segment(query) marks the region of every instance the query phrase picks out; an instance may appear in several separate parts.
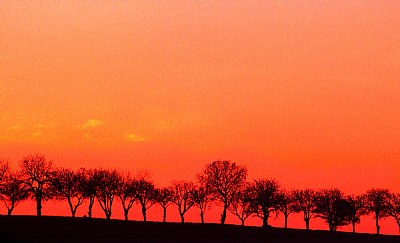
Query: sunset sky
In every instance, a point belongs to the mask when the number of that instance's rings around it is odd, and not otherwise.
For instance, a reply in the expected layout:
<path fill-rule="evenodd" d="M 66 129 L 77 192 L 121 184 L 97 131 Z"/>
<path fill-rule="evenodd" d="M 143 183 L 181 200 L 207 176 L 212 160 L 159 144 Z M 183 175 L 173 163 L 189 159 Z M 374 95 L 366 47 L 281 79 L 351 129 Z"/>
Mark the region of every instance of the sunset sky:
<path fill-rule="evenodd" d="M 8 159 L 15 167 L 24 155 L 43 153 L 57 165 L 74 168 L 85 167 L 101 167 L 135 171 L 148 169 L 157 185 L 168 185 L 172 179 L 193 179 L 205 164 L 218 159 L 231 160 L 246 165 L 249 170 L 249 178 L 276 178 L 286 189 L 338 187 L 347 193 L 361 193 L 373 187 L 384 187 L 400 193 L 400 2 L 396 1 L 209 1 L 37 1 L 0 1 L 0 158 Z"/>

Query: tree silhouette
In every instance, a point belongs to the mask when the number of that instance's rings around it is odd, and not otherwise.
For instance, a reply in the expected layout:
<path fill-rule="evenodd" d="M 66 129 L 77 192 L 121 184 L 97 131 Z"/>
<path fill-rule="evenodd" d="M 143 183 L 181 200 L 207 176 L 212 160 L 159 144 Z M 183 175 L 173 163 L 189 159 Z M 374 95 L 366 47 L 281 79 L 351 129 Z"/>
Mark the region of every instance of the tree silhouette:
<path fill-rule="evenodd" d="M 249 190 L 249 185 L 247 185 L 235 195 L 235 199 L 232 202 L 228 209 L 231 213 L 238 217 L 238 218 L 241 222 L 241 225 L 244 226 L 246 219 L 250 217 L 253 214 L 252 201 L 251 195 L 248 190 Z"/>
<path fill-rule="evenodd" d="M 235 198 L 236 194 L 245 183 L 247 175 L 247 169 L 245 166 L 239 165 L 234 162 L 228 161 L 215 161 L 211 163 L 206 165 L 202 173 L 203 174 L 198 175 L 198 179 L 201 184 L 204 184 L 209 186 L 213 195 L 223 206 L 223 210 L 221 216 L 221 224 L 225 224 L 227 210 L 232 202 Z"/>
<path fill-rule="evenodd" d="M 294 190 L 293 193 L 293 197 L 294 201 L 293 204 L 293 208 L 295 212 L 303 212 L 303 221 L 304 219 L 306 225 L 306 229 L 309 230 L 310 225 L 310 221 L 313 216 L 316 204 L 315 205 L 316 193 L 314 190 L 308 189 L 304 189 L 306 190 Z"/>
<path fill-rule="evenodd" d="M 4 183 L 3 180 L 6 174 L 9 173 L 9 169 L 10 170 L 8 161 L 4 160 L 5 159 L 0 159 L 0 185 Z"/>
<path fill-rule="evenodd" d="M 252 207 L 253 211 L 258 217 L 262 219 L 263 222 L 262 227 L 269 227 L 268 220 L 271 212 L 278 213 L 279 207 L 279 191 L 280 185 L 273 179 L 256 179 L 250 184 L 248 192 L 250 195 L 252 202 Z"/>
<path fill-rule="evenodd" d="M 162 188 L 156 189 L 155 194 L 155 199 L 158 204 L 163 208 L 163 220 L 164 224 L 166 222 L 167 212 L 167 207 L 171 205 L 173 198 L 173 193 L 171 189 L 167 187 Z"/>
<path fill-rule="evenodd" d="M 71 213 L 73 218 L 75 217 L 77 209 L 83 203 L 84 199 L 84 189 L 85 177 L 82 171 L 78 171 L 76 172 L 70 169 L 62 168 L 54 170 L 51 180 L 51 185 L 52 191 L 57 199 L 62 200 L 66 199 L 70 208 Z"/>
<path fill-rule="evenodd" d="M 155 187 L 153 183 L 147 178 L 146 177 L 148 176 L 139 176 L 139 178 L 135 180 L 134 181 L 134 186 L 136 193 L 136 199 L 139 203 L 141 206 L 141 210 L 143 218 L 143 221 L 146 222 L 147 220 L 147 210 L 153 206 L 157 201 L 156 200 Z"/>
<path fill-rule="evenodd" d="M 388 196 L 387 201 L 387 211 L 388 215 L 394 218 L 399 228 L 399 233 L 400 231 L 400 193 L 392 193 Z"/>
<path fill-rule="evenodd" d="M 112 206 L 116 193 L 117 195 L 119 180 L 119 175 L 117 171 L 113 170 L 108 170 L 100 169 L 94 171 L 93 177 L 96 187 L 96 197 L 101 207 L 105 214 L 106 219 L 110 220 L 112 212 Z"/>
<path fill-rule="evenodd" d="M 287 229 L 288 223 L 288 218 L 291 213 L 295 212 L 295 210 L 293 206 L 294 205 L 294 201 L 293 197 L 292 192 L 284 191 L 286 190 L 281 190 L 279 194 L 279 200 L 278 198 L 279 204 L 279 211 L 283 213 L 284 217 L 284 228 Z"/>
<path fill-rule="evenodd" d="M 316 216 L 324 220 L 328 225 L 330 231 L 335 232 L 338 227 L 347 225 L 351 223 L 351 207 L 350 202 L 345 199 L 343 192 L 336 188 L 332 189 L 325 189 L 317 192 L 316 201 L 316 207 L 314 211 Z"/>
<path fill-rule="evenodd" d="M 8 170 L 3 175 L 3 182 L 0 188 L 0 198 L 4 203 L 7 209 L 8 216 L 10 216 L 17 205 L 22 201 L 26 200 L 29 196 L 29 189 L 22 179 L 20 172 L 15 172 Z"/>
<path fill-rule="evenodd" d="M 213 201 L 213 197 L 212 197 L 210 188 L 206 185 L 200 185 L 195 188 L 192 195 L 195 206 L 199 207 L 200 213 L 201 222 L 204 223 L 204 215 L 206 210 L 211 208 L 211 202 Z"/>
<path fill-rule="evenodd" d="M 193 193 L 195 189 L 195 187 L 194 183 L 186 181 L 174 181 L 172 182 L 172 186 L 171 188 L 173 193 L 173 197 L 172 202 L 177 205 L 180 217 L 181 217 L 181 223 L 185 222 L 184 216 L 187 211 L 194 205 L 193 197 Z"/>
<path fill-rule="evenodd" d="M 96 197 L 96 179 L 94 175 L 96 170 L 92 169 L 87 170 L 81 167 L 80 172 L 84 177 L 83 186 L 84 197 L 88 199 L 89 199 L 88 212 L 88 217 L 92 219 L 92 210 Z"/>
<path fill-rule="evenodd" d="M 30 189 L 31 192 L 36 201 L 36 206 L 37 216 L 41 217 L 42 204 L 42 200 L 48 200 L 51 196 L 50 186 L 53 167 L 52 161 L 47 161 L 44 155 L 38 155 L 26 156 L 20 163 L 21 171 L 24 181 Z"/>
<path fill-rule="evenodd" d="M 371 189 L 366 192 L 365 197 L 365 207 L 367 211 L 367 212 L 372 213 L 374 214 L 374 218 L 376 223 L 376 234 L 380 234 L 380 230 L 379 219 L 384 218 L 388 216 L 388 207 L 387 202 L 390 195 L 390 194 L 389 190 L 385 189 Z"/>
<path fill-rule="evenodd" d="M 133 205 L 136 200 L 136 186 L 135 181 L 131 178 L 130 174 L 123 175 L 121 174 L 118 182 L 118 186 L 117 195 L 122 205 L 124 212 L 124 216 L 125 220 L 129 220 L 128 219 L 129 212 Z"/>
<path fill-rule="evenodd" d="M 365 208 L 365 204 L 364 201 L 365 201 L 364 197 L 359 195 L 360 196 L 349 195 L 351 196 L 347 196 L 347 200 L 350 204 L 350 218 L 352 226 L 352 232 L 354 233 L 356 232 L 356 228 L 355 225 L 359 223 L 360 223 L 360 218 L 367 213 Z"/>

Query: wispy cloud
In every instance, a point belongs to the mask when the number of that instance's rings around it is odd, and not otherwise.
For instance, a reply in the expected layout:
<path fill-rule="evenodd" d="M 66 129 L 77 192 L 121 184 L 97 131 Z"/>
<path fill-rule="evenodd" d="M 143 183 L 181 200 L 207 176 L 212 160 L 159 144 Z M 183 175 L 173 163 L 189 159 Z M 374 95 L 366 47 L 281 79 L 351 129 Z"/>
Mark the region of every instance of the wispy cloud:
<path fill-rule="evenodd" d="M 36 123 L 35 128 L 44 128 L 47 126 L 44 124 L 37 124 Z"/>
<path fill-rule="evenodd" d="M 20 126 L 22 125 L 16 124 L 7 128 L 9 129 L 7 130 L 14 130 L 12 131 L 18 130 L 24 127 Z"/>
<path fill-rule="evenodd" d="M 97 127 L 103 125 L 104 123 L 103 121 L 96 119 L 89 119 L 80 127 L 83 129 L 89 129 Z"/>
<path fill-rule="evenodd" d="M 132 133 L 128 134 L 127 133 L 126 139 L 131 142 L 141 142 L 146 140 L 146 138 L 136 135 Z"/>
<path fill-rule="evenodd" d="M 41 135 L 43 133 L 41 132 L 37 131 L 39 132 L 34 132 L 31 134 L 33 138 L 34 136 L 35 138 Z"/>

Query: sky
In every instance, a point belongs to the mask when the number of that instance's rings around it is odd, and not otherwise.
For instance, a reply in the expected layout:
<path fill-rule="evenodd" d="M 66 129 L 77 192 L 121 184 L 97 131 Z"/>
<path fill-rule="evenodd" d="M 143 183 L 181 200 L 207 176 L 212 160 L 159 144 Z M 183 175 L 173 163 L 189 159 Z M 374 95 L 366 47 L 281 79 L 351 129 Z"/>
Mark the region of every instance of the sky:
<path fill-rule="evenodd" d="M 362 193 L 371 188 L 378 187 L 400 192 L 400 30 L 400 3 L 396 1 L 183 1 L 112 1 L 42 1 L 38 2 L 0 1 L 0 158 L 8 159 L 15 167 L 25 155 L 43 153 L 58 166 L 76 169 L 99 167 L 133 171 L 149 170 L 157 185 L 168 185 L 172 179 L 193 179 L 207 163 L 217 160 L 231 160 L 247 166 L 250 180 L 257 178 L 276 178 L 285 189 L 338 187 L 347 193 Z M 387 233 L 397 232 L 395 225 L 390 223 Z"/>

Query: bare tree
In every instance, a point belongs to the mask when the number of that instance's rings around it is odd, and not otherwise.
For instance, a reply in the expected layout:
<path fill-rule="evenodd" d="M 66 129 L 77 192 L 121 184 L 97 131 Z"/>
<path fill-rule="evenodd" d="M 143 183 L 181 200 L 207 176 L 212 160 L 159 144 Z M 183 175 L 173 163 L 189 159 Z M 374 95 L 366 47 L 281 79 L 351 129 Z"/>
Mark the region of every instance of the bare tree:
<path fill-rule="evenodd" d="M 293 206 L 294 205 L 294 201 L 293 197 L 292 192 L 284 191 L 286 190 L 281 190 L 279 194 L 279 200 L 278 198 L 279 204 L 279 211 L 283 213 L 284 217 L 284 228 L 287 229 L 288 223 L 288 218 L 291 213 L 295 212 L 295 210 Z"/>
<path fill-rule="evenodd" d="M 238 217 L 238 218 L 241 222 L 241 225 L 244 226 L 246 219 L 250 217 L 253 213 L 251 193 L 248 193 L 249 185 L 246 185 L 245 187 L 236 194 L 235 198 L 232 202 L 228 209 L 231 213 Z"/>
<path fill-rule="evenodd" d="M 155 199 L 158 204 L 163 208 L 163 220 L 164 224 L 166 222 L 167 212 L 167 208 L 172 204 L 173 196 L 174 196 L 172 190 L 169 188 L 166 187 L 162 188 L 156 189 L 155 194 Z"/>
<path fill-rule="evenodd" d="M 0 186 L 3 182 L 3 178 L 4 180 L 5 174 L 6 176 L 8 172 L 9 174 L 9 170 L 10 170 L 8 161 L 4 160 L 5 159 L 0 159 Z"/>
<path fill-rule="evenodd" d="M 84 195 L 85 198 L 89 199 L 88 212 L 88 217 L 92 219 L 92 210 L 96 197 L 96 179 L 94 175 L 96 170 L 92 169 L 87 170 L 81 167 L 80 172 L 84 177 L 83 189 Z"/>
<path fill-rule="evenodd" d="M 51 187 L 55 197 L 60 200 L 66 199 L 68 203 L 72 216 L 75 217 L 78 208 L 84 201 L 84 190 L 85 176 L 81 170 L 76 171 L 76 172 L 70 169 L 65 168 L 61 168 L 55 170 L 51 180 Z"/>
<path fill-rule="evenodd" d="M 44 155 L 38 155 L 26 156 L 20 163 L 21 171 L 24 181 L 30 189 L 31 192 L 36 201 L 36 206 L 37 216 L 41 216 L 42 205 L 42 201 L 50 198 L 51 196 L 50 188 L 51 178 L 53 170 L 53 165 L 52 161 L 47 161 Z"/>
<path fill-rule="evenodd" d="M 313 212 L 314 212 L 316 206 L 315 201 L 316 197 L 316 193 L 314 190 L 308 189 L 304 189 L 306 190 L 294 190 L 293 193 L 293 197 L 294 201 L 293 208 L 295 212 L 303 212 L 303 221 L 304 219 L 306 225 L 306 229 L 309 230 L 310 225 L 310 221 L 314 214 Z"/>
<path fill-rule="evenodd" d="M 394 218 L 399 228 L 399 233 L 400 231 L 400 193 L 392 193 L 388 196 L 387 201 L 387 211 L 388 215 Z"/>
<path fill-rule="evenodd" d="M 316 201 L 316 207 L 314 211 L 316 216 L 324 220 L 329 226 L 329 231 L 335 232 L 338 227 L 347 225 L 351 223 L 351 207 L 350 202 L 346 200 L 343 192 L 336 188 L 332 189 L 325 189 L 317 192 Z"/>
<path fill-rule="evenodd" d="M 206 164 L 202 174 L 198 175 L 198 179 L 201 184 L 209 185 L 212 193 L 216 199 L 223 205 L 223 210 L 221 216 L 221 224 L 225 223 L 227 212 L 227 210 L 232 202 L 235 198 L 236 194 L 244 184 L 247 176 L 247 169 L 245 166 L 239 165 L 234 162 L 228 161 L 215 161 L 210 164 Z"/>
<path fill-rule="evenodd" d="M 10 216 L 17 205 L 22 201 L 26 200 L 29 196 L 29 189 L 22 179 L 20 172 L 15 172 L 8 170 L 3 175 L 3 183 L 0 188 L 0 198 L 4 203 L 7 209 L 8 216 Z"/>
<path fill-rule="evenodd" d="M 385 189 L 371 189 L 366 192 L 365 197 L 365 207 L 368 213 L 373 213 L 376 224 L 376 234 L 380 234 L 380 230 L 379 219 L 384 218 L 388 216 L 388 207 L 387 202 L 390 195 L 390 194 L 389 190 Z"/>
<path fill-rule="evenodd" d="M 280 185 L 273 179 L 257 179 L 252 182 L 249 187 L 248 193 L 250 194 L 252 201 L 252 205 L 253 211 L 257 216 L 257 217 L 261 218 L 263 222 L 262 227 L 269 227 L 268 220 L 272 212 L 278 213 L 279 207 L 279 201 L 280 197 L 279 192 Z"/>
<path fill-rule="evenodd" d="M 213 200 L 213 199 L 210 188 L 206 185 L 199 185 L 198 187 L 197 185 L 193 192 L 193 197 L 194 205 L 199 208 L 200 212 L 200 218 L 202 223 L 204 223 L 204 215 L 206 210 L 211 208 L 211 204 Z"/>
<path fill-rule="evenodd" d="M 105 214 L 107 220 L 111 219 L 112 210 L 112 206 L 116 193 L 117 195 L 119 180 L 119 175 L 117 171 L 113 170 L 106 170 L 100 169 L 94 171 L 93 179 L 94 179 L 96 187 L 96 197 L 101 207 Z"/>
<path fill-rule="evenodd" d="M 142 178 L 139 178 L 135 180 L 134 181 L 134 186 L 136 194 L 136 199 L 139 203 L 141 205 L 141 209 L 143 217 L 143 221 L 146 222 L 147 220 L 147 210 L 153 206 L 157 201 L 156 200 L 155 188 L 154 184 L 145 177 L 138 176 Z"/>
<path fill-rule="evenodd" d="M 117 195 L 120 200 L 121 203 L 124 211 L 124 216 L 125 220 L 129 220 L 128 219 L 129 212 L 133 205 L 136 200 L 136 187 L 135 181 L 131 178 L 130 174 L 122 175 L 121 173 L 118 185 Z"/>
<path fill-rule="evenodd" d="M 185 222 L 184 216 L 187 211 L 194 205 L 193 194 L 195 187 L 194 183 L 185 181 L 173 181 L 172 184 L 173 197 L 172 202 L 177 205 L 178 209 L 181 219 L 181 223 Z"/>
<path fill-rule="evenodd" d="M 352 226 L 352 232 L 355 233 L 356 231 L 356 224 L 360 223 L 361 216 L 367 214 L 365 207 L 364 198 L 364 197 L 360 195 L 356 196 L 352 195 L 348 195 L 350 196 L 347 196 L 347 200 L 350 204 L 350 218 Z"/>

